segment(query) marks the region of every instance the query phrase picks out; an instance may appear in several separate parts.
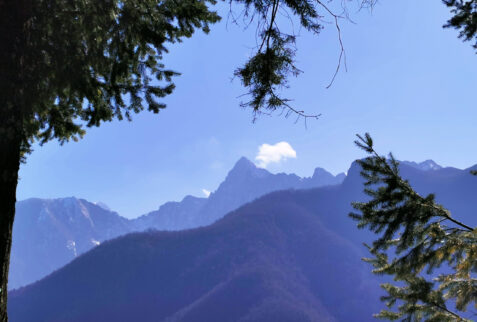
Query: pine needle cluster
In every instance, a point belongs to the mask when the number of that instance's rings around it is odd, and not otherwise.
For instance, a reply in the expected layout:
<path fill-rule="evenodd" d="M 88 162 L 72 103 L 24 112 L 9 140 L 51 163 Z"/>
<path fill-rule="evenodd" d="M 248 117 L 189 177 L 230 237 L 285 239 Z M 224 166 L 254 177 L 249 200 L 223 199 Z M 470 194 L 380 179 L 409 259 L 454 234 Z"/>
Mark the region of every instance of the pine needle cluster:
<path fill-rule="evenodd" d="M 3 106 L 11 106 L 20 112 L 14 127 L 21 130 L 23 152 L 28 152 L 32 143 L 36 140 L 43 143 L 55 138 L 62 142 L 79 139 L 85 132 L 84 127 L 99 126 L 102 122 L 114 119 L 130 119 L 132 114 L 146 109 L 155 113 L 166 107 L 160 100 L 174 91 L 173 77 L 180 74 L 176 71 L 166 68 L 162 62 L 163 57 L 168 51 L 168 46 L 192 36 L 197 29 L 208 33 L 210 25 L 220 20 L 219 14 L 209 9 L 217 2 L 213 0 L 166 0 L 162 1 L 150 0 L 134 1 L 130 0 L 78 1 L 56 0 L 31 1 L 23 11 L 14 5 L 2 7 L 2 20 L 18 11 L 23 13 L 24 24 L 19 23 L 17 35 L 13 32 L 15 23 L 0 25 L 12 34 L 11 47 L 5 46 L 5 56 L 0 55 L 3 76 L 0 80 L 0 97 L 5 101 Z"/>
<path fill-rule="evenodd" d="M 370 196 L 370 201 L 352 203 L 357 211 L 349 216 L 358 222 L 358 228 L 366 228 L 379 236 L 371 245 L 366 245 L 373 256 L 363 259 L 374 267 L 374 273 L 393 277 L 395 283 L 386 283 L 382 285 L 387 294 L 382 297 L 388 308 L 375 315 L 377 318 L 407 321 L 466 321 L 462 314 L 472 305 L 477 310 L 477 228 L 473 228 L 453 218 L 448 210 L 436 203 L 434 195 L 422 196 L 413 189 L 408 181 L 403 179 L 399 172 L 399 164 L 391 153 L 388 158 L 379 154 L 374 150 L 372 138 L 367 132 L 364 137 L 358 135 L 357 146 L 368 153 L 368 157 L 358 161 L 362 168 L 361 174 L 365 179 L 365 193 Z"/>
<path fill-rule="evenodd" d="M 459 37 L 465 41 L 474 41 L 473 47 L 477 49 L 477 0 L 443 0 L 444 4 L 451 9 L 452 16 L 444 26 L 446 28 L 454 28 L 459 30 Z"/>
<path fill-rule="evenodd" d="M 281 88 L 287 87 L 289 76 L 298 76 L 301 72 L 294 64 L 296 35 L 282 32 L 276 19 L 280 9 L 285 12 L 289 11 L 297 16 L 302 27 L 315 34 L 319 33 L 322 28 L 322 15 L 319 14 L 318 7 L 327 8 L 318 1 L 300 0 L 285 1 L 275 0 L 268 1 L 260 0 L 236 0 L 236 2 L 241 3 L 245 6 L 245 16 L 254 15 L 259 16 L 258 29 L 260 44 L 252 57 L 247 61 L 243 67 L 236 69 L 234 74 L 241 79 L 243 85 L 249 89 L 250 101 L 242 103 L 242 107 L 251 107 L 255 113 L 262 109 L 273 111 L 279 108 L 292 108 L 288 105 L 289 99 L 281 98 L 278 93 Z"/>

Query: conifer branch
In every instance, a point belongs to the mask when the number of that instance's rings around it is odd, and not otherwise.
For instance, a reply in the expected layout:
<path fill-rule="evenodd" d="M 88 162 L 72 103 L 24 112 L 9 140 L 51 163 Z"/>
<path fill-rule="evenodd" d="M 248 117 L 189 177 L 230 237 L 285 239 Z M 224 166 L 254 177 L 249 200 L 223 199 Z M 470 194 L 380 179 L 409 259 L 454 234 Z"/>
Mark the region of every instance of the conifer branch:
<path fill-rule="evenodd" d="M 370 201 L 353 203 L 354 208 L 362 214 L 351 213 L 350 217 L 358 221 L 358 228 L 369 228 L 372 232 L 382 235 L 367 248 L 374 257 L 363 259 L 373 265 L 375 274 L 384 274 L 393 276 L 395 281 L 402 283 L 397 286 L 390 284 L 382 285 L 389 295 L 381 297 L 390 308 L 400 302 L 397 312 L 383 310 L 377 317 L 392 319 L 404 317 L 408 320 L 419 320 L 424 319 L 444 321 L 466 321 L 463 317 L 446 306 L 446 300 L 455 299 L 455 308 L 459 311 L 464 311 L 469 303 L 477 301 L 477 280 L 471 276 L 477 269 L 477 230 L 453 218 L 448 210 L 434 202 L 434 195 L 420 196 L 399 173 L 399 164 L 390 153 L 390 159 L 378 154 L 375 150 L 370 136 L 367 132 L 364 137 L 357 135 L 356 145 L 369 154 L 367 158 L 358 161 L 362 168 L 361 174 L 366 179 L 365 192 L 372 197 Z M 443 266 L 450 268 L 453 272 L 431 278 L 434 269 Z M 452 222 L 452 226 L 443 225 L 447 221 Z"/>
<path fill-rule="evenodd" d="M 464 228 L 468 231 L 472 232 L 475 229 L 451 217 L 448 210 L 445 210 L 442 206 L 438 206 L 433 203 L 429 204 L 426 200 L 413 189 L 412 189 L 408 183 L 404 181 L 400 175 L 396 171 L 396 169 L 392 169 L 388 162 L 386 158 L 378 154 L 374 148 L 371 140 L 371 146 L 367 140 L 359 135 L 357 136 L 360 142 L 366 146 L 366 151 L 381 161 L 387 171 L 386 172 L 394 178 L 407 193 L 411 195 L 415 198 L 421 201 L 420 205 L 425 207 L 429 207 L 439 213 L 439 215 L 445 219 L 450 221 Z M 357 146 L 361 147 L 364 145 L 359 145 Z"/>
<path fill-rule="evenodd" d="M 456 313 L 452 311 L 451 311 L 444 306 L 442 306 L 436 303 L 430 303 L 439 309 L 444 311 L 456 318 L 459 321 L 464 321 L 467 319 L 465 319 Z"/>

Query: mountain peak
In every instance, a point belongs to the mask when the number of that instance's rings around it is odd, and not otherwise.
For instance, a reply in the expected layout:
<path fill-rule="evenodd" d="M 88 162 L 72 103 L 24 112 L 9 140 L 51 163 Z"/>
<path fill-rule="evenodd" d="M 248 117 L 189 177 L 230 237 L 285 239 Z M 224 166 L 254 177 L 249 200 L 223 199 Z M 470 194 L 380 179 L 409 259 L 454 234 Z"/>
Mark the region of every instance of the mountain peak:
<path fill-rule="evenodd" d="M 329 172 L 322 168 L 318 167 L 317 168 L 316 167 L 312 176 L 312 178 L 314 178 L 322 176 L 332 176 Z"/>
<path fill-rule="evenodd" d="M 430 171 L 442 169 L 443 167 L 438 164 L 434 161 L 430 159 L 429 159 L 422 162 L 418 163 L 410 161 L 402 161 L 401 163 L 415 168 L 424 171 Z"/>
<path fill-rule="evenodd" d="M 349 168 L 343 182 L 345 186 L 353 186 L 358 182 L 364 183 L 364 179 L 361 175 L 361 169 L 362 171 L 361 165 L 357 162 L 360 160 L 354 160 Z"/>
<path fill-rule="evenodd" d="M 437 164 L 437 163 L 430 159 L 420 163 L 419 164 L 423 170 L 437 170 L 442 168 L 443 167 Z"/>
<path fill-rule="evenodd" d="M 265 176 L 270 173 L 266 170 L 261 168 L 259 168 L 251 161 L 245 157 L 241 157 L 235 164 L 233 168 L 230 171 L 226 179 L 226 180 L 231 178 L 232 177 L 237 177 L 237 176 L 241 177 L 245 175 L 249 176 L 250 174 L 254 177 L 261 177 Z"/>
<path fill-rule="evenodd" d="M 235 164 L 233 168 L 234 169 L 238 168 L 243 169 L 249 169 L 249 168 L 253 169 L 257 168 L 255 164 L 251 161 L 245 157 L 241 157 Z"/>
<path fill-rule="evenodd" d="M 229 171 L 229 174 L 240 174 L 238 175 L 249 174 L 263 176 L 265 172 L 266 173 L 270 173 L 266 170 L 258 167 L 251 161 L 245 157 L 241 157 L 235 164 L 233 168 Z"/>

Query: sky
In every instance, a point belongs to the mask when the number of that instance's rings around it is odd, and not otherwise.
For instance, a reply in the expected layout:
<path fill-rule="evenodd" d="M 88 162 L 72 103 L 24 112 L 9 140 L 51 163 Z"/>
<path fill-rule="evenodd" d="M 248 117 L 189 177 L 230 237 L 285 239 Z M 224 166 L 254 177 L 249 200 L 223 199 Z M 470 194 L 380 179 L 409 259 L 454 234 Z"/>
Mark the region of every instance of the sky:
<path fill-rule="evenodd" d="M 334 174 L 347 171 L 352 161 L 365 155 L 354 146 L 355 134 L 368 132 L 373 136 L 377 149 L 383 154 L 392 151 L 397 159 L 417 161 L 432 159 L 441 165 L 466 168 L 477 163 L 477 151 L 474 147 L 477 136 L 475 98 L 477 58 L 472 45 L 457 39 L 457 30 L 441 28 L 450 15 L 441 1 L 381 0 L 372 11 L 358 9 L 350 4 L 349 12 L 353 22 L 341 21 L 342 37 L 346 52 L 347 71 L 342 68 L 331 87 L 325 89 L 334 74 L 340 51 L 336 30 L 330 17 L 325 17 L 324 30 L 318 35 L 311 35 L 297 28 L 297 65 L 304 73 L 290 81 L 290 88 L 283 91 L 284 97 L 293 98 L 293 105 L 311 114 L 322 114 L 318 120 L 299 121 L 278 114 L 260 116 L 254 123 L 252 111 L 239 107 L 245 92 L 238 79 L 233 79 L 233 71 L 244 63 L 256 44 L 254 27 L 235 26 L 227 17 L 227 8 L 219 5 L 218 10 L 224 19 L 212 27 L 208 36 L 200 32 L 182 43 L 173 45 L 164 60 L 166 66 L 182 73 L 175 81 L 177 87 L 173 94 L 163 100 L 168 106 L 158 114 L 143 112 L 134 116 L 132 122 L 114 121 L 89 130 L 82 140 L 61 145 L 53 141 L 37 147 L 21 167 L 17 196 L 18 200 L 34 197 L 55 198 L 74 196 L 94 202 L 101 201 L 124 217 L 132 218 L 154 210 L 167 201 L 180 201 L 185 195 L 205 196 L 216 189 L 239 158 L 243 156 L 274 173 L 283 172 L 311 176 L 315 167 L 322 167 Z"/>

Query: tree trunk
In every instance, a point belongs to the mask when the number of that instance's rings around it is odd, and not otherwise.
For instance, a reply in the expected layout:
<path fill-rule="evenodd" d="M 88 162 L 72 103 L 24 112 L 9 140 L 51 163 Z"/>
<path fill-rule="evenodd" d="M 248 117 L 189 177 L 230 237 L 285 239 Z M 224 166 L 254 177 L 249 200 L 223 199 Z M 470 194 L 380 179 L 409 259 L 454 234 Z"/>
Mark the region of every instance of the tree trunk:
<path fill-rule="evenodd" d="M 13 138 L 7 136 L 0 138 L 0 247 L 1 269 L 0 296 L 0 322 L 4 322 L 8 321 L 7 310 L 7 289 L 12 238 L 12 231 L 15 213 L 16 193 L 20 160 L 20 140 Z"/>
<path fill-rule="evenodd" d="M 0 258 L 1 262 L 0 291 L 0 322 L 8 322 L 7 305 L 7 291 L 10 256 L 12 240 L 12 231 L 15 213 L 16 191 L 18 179 L 18 173 L 21 159 L 22 147 L 24 143 L 23 122 L 23 108 L 27 102 L 24 87 L 28 87 L 24 82 L 25 71 L 23 58 L 26 45 L 25 24 L 31 16 L 32 0 L 0 0 Z"/>

